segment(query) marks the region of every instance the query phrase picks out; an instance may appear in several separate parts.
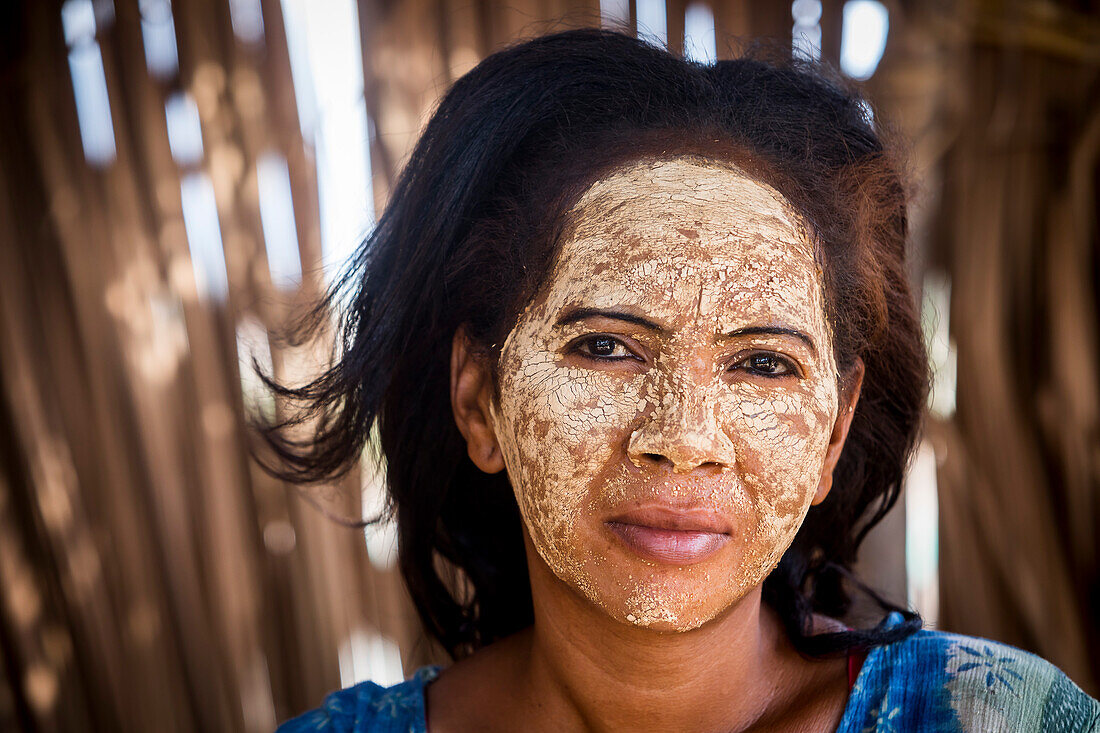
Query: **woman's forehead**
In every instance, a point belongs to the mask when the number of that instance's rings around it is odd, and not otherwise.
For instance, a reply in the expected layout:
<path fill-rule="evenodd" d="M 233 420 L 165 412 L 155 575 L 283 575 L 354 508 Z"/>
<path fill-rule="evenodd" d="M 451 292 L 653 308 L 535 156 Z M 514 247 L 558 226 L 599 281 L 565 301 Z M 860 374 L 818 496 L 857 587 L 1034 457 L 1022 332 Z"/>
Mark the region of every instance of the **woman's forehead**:
<path fill-rule="evenodd" d="M 601 307 L 628 299 L 680 309 L 690 299 L 701 312 L 719 316 L 733 308 L 735 318 L 780 318 L 823 322 L 821 276 L 810 239 L 797 214 L 775 190 L 726 165 L 677 159 L 636 164 L 594 184 L 574 209 L 571 228 L 564 240 L 551 279 L 548 295 L 560 305 L 580 299 Z"/>
<path fill-rule="evenodd" d="M 784 197 L 767 183 L 755 179 L 733 164 L 690 157 L 681 157 L 666 160 L 642 161 L 620 169 L 593 184 L 582 196 L 571 212 L 573 231 L 580 239 L 592 233 L 608 233 L 616 227 L 640 228 L 639 234 L 681 229 L 685 219 L 711 232 L 753 236 L 777 237 L 796 243 L 810 245 L 803 220 Z"/>

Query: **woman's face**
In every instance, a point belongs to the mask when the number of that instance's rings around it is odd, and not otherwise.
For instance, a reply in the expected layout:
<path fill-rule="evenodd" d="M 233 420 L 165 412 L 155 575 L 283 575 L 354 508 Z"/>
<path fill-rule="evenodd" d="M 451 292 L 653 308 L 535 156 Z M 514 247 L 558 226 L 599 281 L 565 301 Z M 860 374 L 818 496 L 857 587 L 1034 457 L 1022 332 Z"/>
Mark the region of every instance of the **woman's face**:
<path fill-rule="evenodd" d="M 499 364 L 499 402 L 490 405 L 491 423 L 533 547 L 556 577 L 620 620 L 660 630 L 690 630 L 717 616 L 762 582 L 790 545 L 817 493 L 838 408 L 838 380 L 830 332 L 823 309 L 822 279 L 801 219 L 775 190 L 730 167 L 688 158 L 632 165 L 593 185 L 577 205 L 549 279 L 538 298 L 522 313 L 503 346 Z"/>

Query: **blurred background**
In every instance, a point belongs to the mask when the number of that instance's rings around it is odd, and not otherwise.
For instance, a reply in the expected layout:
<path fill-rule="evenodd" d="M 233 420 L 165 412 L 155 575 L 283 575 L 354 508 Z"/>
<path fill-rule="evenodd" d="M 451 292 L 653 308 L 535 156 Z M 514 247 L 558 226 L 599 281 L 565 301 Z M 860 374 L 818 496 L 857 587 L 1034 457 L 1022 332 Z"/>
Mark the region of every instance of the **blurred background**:
<path fill-rule="evenodd" d="M 873 119 L 908 141 L 913 184 L 912 275 L 936 372 L 926 431 L 901 503 L 865 546 L 860 572 L 889 596 L 922 612 L 931 626 L 1005 641 L 1049 658 L 1094 697 L 1099 693 L 1100 368 L 1097 222 L 1100 143 L 1100 4 L 1088 2 L 836 0 L 243 0 L 38 0 L 3 4 L 0 30 L 0 730 L 261 731 L 320 703 L 325 692 L 368 678 L 387 685 L 444 656 L 423 637 L 394 567 L 393 527 L 349 530 L 325 516 L 368 517 L 383 505 L 384 480 L 370 463 L 338 483 L 303 492 L 265 476 L 249 458 L 246 416 L 279 411 L 250 371 L 252 358 L 287 382 L 302 381 L 324 363 L 329 343 L 288 344 L 277 337 L 290 318 L 315 299 L 376 219 L 422 125 L 447 86 L 493 50 L 543 32 L 592 25 L 621 28 L 705 63 L 734 55 L 754 38 L 768 38 L 798 55 L 824 59 L 866 90 Z"/>

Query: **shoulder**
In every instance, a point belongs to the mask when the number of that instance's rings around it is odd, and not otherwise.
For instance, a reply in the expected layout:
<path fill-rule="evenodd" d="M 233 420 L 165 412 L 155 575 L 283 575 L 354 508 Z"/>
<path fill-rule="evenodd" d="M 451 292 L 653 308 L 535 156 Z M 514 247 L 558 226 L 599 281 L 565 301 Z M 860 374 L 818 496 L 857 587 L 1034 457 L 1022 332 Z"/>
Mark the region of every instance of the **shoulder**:
<path fill-rule="evenodd" d="M 425 733 L 424 686 L 438 676 L 440 668 L 435 665 L 419 668 L 410 679 L 389 687 L 384 687 L 372 682 L 365 682 L 328 694 L 321 707 L 286 721 L 277 729 L 277 733 L 311 733 L 316 730 L 331 733 L 374 733 L 378 732 Z"/>
<path fill-rule="evenodd" d="M 854 686 L 841 730 L 868 731 L 917 730 L 940 731 L 1034 731 L 1071 732 L 1100 730 L 1100 704 L 1080 690 L 1061 670 L 1039 657 L 1006 644 L 980 638 L 923 629 L 899 642 L 875 648 L 868 656 Z M 894 613 L 890 620 L 897 624 L 902 618 Z"/>

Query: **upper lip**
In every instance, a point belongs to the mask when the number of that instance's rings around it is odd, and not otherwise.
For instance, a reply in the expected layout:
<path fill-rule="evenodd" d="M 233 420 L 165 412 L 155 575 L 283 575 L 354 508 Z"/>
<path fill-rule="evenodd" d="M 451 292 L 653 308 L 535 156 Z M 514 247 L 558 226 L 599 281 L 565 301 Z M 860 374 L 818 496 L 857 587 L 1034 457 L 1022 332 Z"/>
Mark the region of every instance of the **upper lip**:
<path fill-rule="evenodd" d="M 728 522 L 712 510 L 700 508 L 677 508 L 666 505 L 643 505 L 616 514 L 605 521 L 669 530 L 705 532 L 723 534 L 729 534 L 731 529 Z"/>

